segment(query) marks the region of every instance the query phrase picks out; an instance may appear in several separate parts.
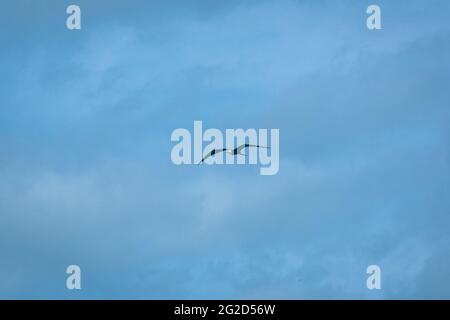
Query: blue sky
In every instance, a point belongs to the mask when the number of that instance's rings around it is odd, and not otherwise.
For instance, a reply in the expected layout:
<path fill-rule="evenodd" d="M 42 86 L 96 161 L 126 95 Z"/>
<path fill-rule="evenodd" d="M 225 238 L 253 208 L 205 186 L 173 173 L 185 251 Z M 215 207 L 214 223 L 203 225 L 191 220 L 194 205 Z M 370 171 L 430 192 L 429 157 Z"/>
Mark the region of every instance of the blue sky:
<path fill-rule="evenodd" d="M 450 5 L 448 1 L 144 1 L 16 1 L 2 2 L 0 37 L 0 276 L 0 298 L 187 298 L 389 299 L 450 298 L 450 153 L 449 149 Z M 170 162 L 171 132 L 177 128 L 192 128 L 194 120 L 202 120 L 205 128 L 280 128 L 280 172 L 274 176 L 260 176 L 256 166 L 175 166 Z M 82 30 L 67 31 L 65 7 L 74 2 L 82 8 Z M 82 291 L 67 291 L 65 269 L 72 263 L 82 267 Z M 382 31 L 369 31 L 366 27 L 366 7 L 376 2 L 382 9 Z M 366 289 L 366 266 L 377 263 L 382 269 L 382 291 Z"/>

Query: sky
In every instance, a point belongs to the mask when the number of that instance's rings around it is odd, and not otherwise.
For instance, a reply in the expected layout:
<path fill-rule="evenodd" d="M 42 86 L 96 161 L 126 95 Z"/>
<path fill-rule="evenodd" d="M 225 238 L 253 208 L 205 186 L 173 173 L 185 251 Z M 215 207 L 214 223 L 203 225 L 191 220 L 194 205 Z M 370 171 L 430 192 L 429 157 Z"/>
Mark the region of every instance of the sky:
<path fill-rule="evenodd" d="M 450 299 L 450 110 L 450 22 L 450 2 L 445 0 L 241 1 L 218 1 L 18 0 L 1 2 L 0 23 L 0 299 Z M 172 131 L 180 127 L 192 130 L 195 119 L 203 121 L 204 128 L 278 128 L 280 132 L 280 167 L 277 175 L 261 177 L 258 166 L 177 166 L 170 161 Z M 373 3 L 381 7 L 382 30 L 366 29 L 366 7 Z M 72 3 L 81 7 L 81 30 L 66 29 L 66 7 Z M 73 264 L 81 266 L 81 290 L 66 289 L 66 267 Z M 366 289 L 367 267 L 375 264 L 381 268 L 381 290 Z"/>

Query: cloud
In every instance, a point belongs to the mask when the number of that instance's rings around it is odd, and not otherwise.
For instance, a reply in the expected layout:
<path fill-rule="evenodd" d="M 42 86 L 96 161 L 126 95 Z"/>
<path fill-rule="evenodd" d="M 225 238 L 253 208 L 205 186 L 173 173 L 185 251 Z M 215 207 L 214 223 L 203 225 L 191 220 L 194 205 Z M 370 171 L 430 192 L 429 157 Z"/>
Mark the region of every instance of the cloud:
<path fill-rule="evenodd" d="M 0 296 L 23 298 L 193 298 L 392 298 L 449 297 L 446 276 L 449 216 L 448 188 L 449 164 L 447 109 L 449 67 L 446 40 L 450 31 L 444 14 L 446 1 L 432 7 L 421 2 L 383 2 L 383 30 L 374 34 L 365 29 L 365 5 L 355 1 L 344 4 L 283 1 L 275 2 L 242 3 L 167 6 L 143 3 L 140 9 L 124 15 L 118 1 L 105 8 L 89 2 L 81 3 L 84 16 L 97 16 L 83 23 L 82 33 L 69 35 L 54 31 L 38 42 L 36 33 L 25 42 L 16 41 L 3 53 L 0 119 L 0 249 L 4 263 L 0 266 Z M 207 127 L 232 128 L 239 127 L 280 128 L 280 171 L 276 176 L 260 177 L 256 166 L 175 166 L 170 163 L 170 134 L 174 128 L 189 127 L 200 118 Z M 65 290 L 65 268 L 70 264 L 80 264 L 83 274 L 82 292 L 75 293 Z M 366 269 L 369 264 L 381 265 L 383 291 L 375 292 L 366 289 Z M 49 18 L 41 27 L 45 30 L 56 22 Z"/>

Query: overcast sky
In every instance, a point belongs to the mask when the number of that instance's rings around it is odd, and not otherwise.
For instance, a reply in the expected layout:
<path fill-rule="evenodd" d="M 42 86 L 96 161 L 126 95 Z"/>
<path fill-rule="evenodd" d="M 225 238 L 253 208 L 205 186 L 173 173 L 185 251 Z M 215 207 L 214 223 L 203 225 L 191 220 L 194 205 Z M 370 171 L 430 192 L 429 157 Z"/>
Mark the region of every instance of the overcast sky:
<path fill-rule="evenodd" d="M 320 298 L 365 299 L 450 298 L 450 111 L 450 1 L 437 1 L 117 1 L 15 0 L 1 3 L 0 17 L 0 298 L 280 298 L 299 299 Z M 260 176 L 258 166 L 175 166 L 170 159 L 172 130 L 180 127 L 192 130 L 194 120 L 202 120 L 204 128 L 280 128 L 280 170 L 276 176 Z M 82 30 L 69 31 L 66 27 L 66 7 L 74 2 L 82 8 Z M 366 7 L 374 2 L 382 8 L 382 30 L 369 31 L 366 26 Z M 73 263 L 82 269 L 82 291 L 66 290 L 66 268 Z M 366 268 L 373 263 L 382 269 L 382 291 L 366 289 Z"/>

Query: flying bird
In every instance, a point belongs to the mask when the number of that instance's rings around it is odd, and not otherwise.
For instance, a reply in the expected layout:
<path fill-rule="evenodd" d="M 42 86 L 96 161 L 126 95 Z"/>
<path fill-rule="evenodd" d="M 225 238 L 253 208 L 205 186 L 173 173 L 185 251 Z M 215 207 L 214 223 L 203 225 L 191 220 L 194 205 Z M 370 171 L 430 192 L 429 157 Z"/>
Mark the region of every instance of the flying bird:
<path fill-rule="evenodd" d="M 224 148 L 220 149 L 214 149 L 207 153 L 198 164 L 199 165 L 201 164 L 208 158 L 222 152 L 225 152 L 232 155 L 246 155 L 240 152 L 244 149 L 250 147 L 265 148 L 270 149 L 270 147 L 268 147 L 257 145 L 247 144 L 243 144 L 233 149 L 228 149 Z"/>

